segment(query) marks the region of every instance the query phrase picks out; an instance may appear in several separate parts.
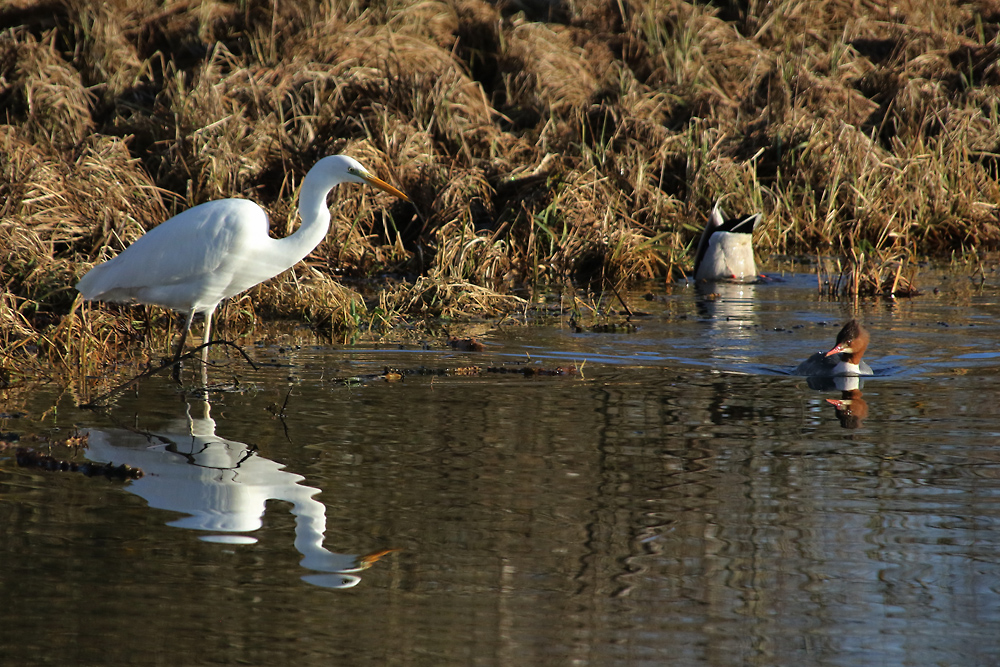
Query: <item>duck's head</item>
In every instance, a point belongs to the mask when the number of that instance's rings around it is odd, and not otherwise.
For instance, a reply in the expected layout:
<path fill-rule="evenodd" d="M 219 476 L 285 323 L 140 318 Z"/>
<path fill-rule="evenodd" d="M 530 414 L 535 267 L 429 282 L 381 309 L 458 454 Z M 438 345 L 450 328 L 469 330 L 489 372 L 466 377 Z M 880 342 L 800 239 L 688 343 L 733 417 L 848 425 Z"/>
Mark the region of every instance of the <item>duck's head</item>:
<path fill-rule="evenodd" d="M 837 354 L 841 355 L 842 360 L 854 364 L 860 364 L 869 343 L 869 334 L 856 319 L 851 319 L 838 333 L 835 346 L 824 355 L 828 357 Z"/>

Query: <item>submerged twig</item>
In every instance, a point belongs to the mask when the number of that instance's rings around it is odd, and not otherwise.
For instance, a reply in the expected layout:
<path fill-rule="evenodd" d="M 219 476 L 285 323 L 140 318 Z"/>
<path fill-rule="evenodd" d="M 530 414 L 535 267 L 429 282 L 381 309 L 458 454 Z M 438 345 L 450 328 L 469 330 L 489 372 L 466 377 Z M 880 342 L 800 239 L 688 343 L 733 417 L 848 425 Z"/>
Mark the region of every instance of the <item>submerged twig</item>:
<path fill-rule="evenodd" d="M 614 294 L 622 305 L 627 315 L 627 321 L 633 316 L 633 312 L 625 301 L 622 297 L 614 283 L 611 283 L 610 286 Z"/>
<path fill-rule="evenodd" d="M 162 363 L 156 368 L 147 370 L 115 387 L 94 399 L 77 407 L 84 409 L 95 409 L 103 406 L 106 401 L 141 380 L 152 376 L 162 371 L 175 366 L 187 359 L 194 358 L 195 354 L 210 346 L 220 344 L 235 348 L 255 371 L 258 367 L 240 346 L 230 341 L 218 340 L 205 343 L 178 357 Z"/>
<path fill-rule="evenodd" d="M 283 417 L 287 414 L 285 412 L 289 399 L 291 395 L 292 389 L 290 388 L 286 394 L 285 398 L 281 407 L 276 416 Z"/>

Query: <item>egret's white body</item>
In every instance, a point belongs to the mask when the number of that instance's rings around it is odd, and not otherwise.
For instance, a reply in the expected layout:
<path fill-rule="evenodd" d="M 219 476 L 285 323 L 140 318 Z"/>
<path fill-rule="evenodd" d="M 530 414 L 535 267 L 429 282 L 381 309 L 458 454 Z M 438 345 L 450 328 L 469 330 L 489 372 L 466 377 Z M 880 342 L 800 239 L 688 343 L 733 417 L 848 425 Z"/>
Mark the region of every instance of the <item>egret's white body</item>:
<path fill-rule="evenodd" d="M 235 198 L 207 202 L 180 213 L 152 229 L 114 258 L 93 268 L 77 283 L 76 288 L 87 300 L 141 303 L 161 306 L 185 313 L 188 319 L 178 349 L 179 356 L 195 313 L 203 313 L 205 318 L 204 343 L 209 343 L 212 316 L 219 303 L 283 272 L 302 260 L 322 241 L 329 229 L 331 216 L 325 200 L 334 187 L 343 182 L 367 183 L 409 201 L 405 194 L 370 173 L 354 159 L 341 154 L 322 158 L 306 175 L 299 196 L 300 227 L 295 233 L 280 239 L 268 236 L 268 217 L 264 210 L 249 200 Z"/>
<path fill-rule="evenodd" d="M 696 280 L 715 281 L 733 280 L 737 281 L 752 280 L 756 278 L 756 268 L 752 243 L 752 233 L 762 214 L 758 214 L 730 220 L 724 220 L 719 201 L 713 208 L 706 226 L 700 239 L 696 255 L 694 274 Z"/>

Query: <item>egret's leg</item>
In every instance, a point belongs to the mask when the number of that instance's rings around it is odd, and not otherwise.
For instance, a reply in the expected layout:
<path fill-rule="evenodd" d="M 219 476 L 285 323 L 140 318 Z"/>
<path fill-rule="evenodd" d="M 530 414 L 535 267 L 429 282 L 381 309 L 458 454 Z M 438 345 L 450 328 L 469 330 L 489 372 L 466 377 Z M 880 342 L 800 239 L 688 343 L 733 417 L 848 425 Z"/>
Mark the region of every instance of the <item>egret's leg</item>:
<path fill-rule="evenodd" d="M 204 326 L 203 345 L 207 345 L 210 341 L 211 326 L 214 310 L 205 311 L 204 316 Z M 208 348 L 203 346 L 201 353 L 202 357 L 201 372 L 201 378 L 202 388 L 207 387 L 207 358 Z"/>
<path fill-rule="evenodd" d="M 204 326 L 203 345 L 207 345 L 210 341 L 211 327 L 214 310 L 209 310 L 204 313 Z M 202 353 L 202 358 L 203 364 L 207 364 L 207 356 L 208 348 L 203 346 Z"/>
<path fill-rule="evenodd" d="M 195 311 L 191 310 L 187 315 L 185 325 L 176 349 L 174 357 L 175 362 L 179 359 L 183 351 L 187 336 L 192 324 Z M 173 377 L 175 381 L 179 381 L 181 367 L 180 363 L 175 363 L 173 370 Z"/>
<path fill-rule="evenodd" d="M 189 330 L 190 330 L 195 312 L 192 310 L 187 314 L 185 325 L 176 349 L 174 358 L 175 360 L 181 356 Z"/>

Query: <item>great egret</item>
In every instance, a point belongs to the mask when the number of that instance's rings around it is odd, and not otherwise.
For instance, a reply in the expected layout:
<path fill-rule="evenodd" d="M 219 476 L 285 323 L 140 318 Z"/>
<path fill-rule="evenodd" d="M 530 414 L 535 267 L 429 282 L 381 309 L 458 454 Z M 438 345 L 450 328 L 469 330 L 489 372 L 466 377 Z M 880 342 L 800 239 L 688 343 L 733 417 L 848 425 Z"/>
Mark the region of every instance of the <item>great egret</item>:
<path fill-rule="evenodd" d="M 756 276 L 756 268 L 752 244 L 752 231 L 761 218 L 760 213 L 740 218 L 727 220 L 723 218 L 719 200 L 713 208 L 706 226 L 700 239 L 695 259 L 694 272 L 696 280 L 715 281 L 734 280 L 738 281 L 753 280 Z"/>
<path fill-rule="evenodd" d="M 268 217 L 264 210 L 251 201 L 235 198 L 207 202 L 180 213 L 152 229 L 114 258 L 91 269 L 75 286 L 86 300 L 139 303 L 156 305 L 186 313 L 186 322 L 174 357 L 179 357 L 196 313 L 204 313 L 204 343 L 209 343 L 212 316 L 219 303 L 289 269 L 317 247 L 329 230 L 331 216 L 325 199 L 334 186 L 347 182 L 369 184 L 409 202 L 404 193 L 373 175 L 354 159 L 345 155 L 323 157 L 308 172 L 302 184 L 299 199 L 300 228 L 285 238 L 273 238 L 268 235 Z"/>

